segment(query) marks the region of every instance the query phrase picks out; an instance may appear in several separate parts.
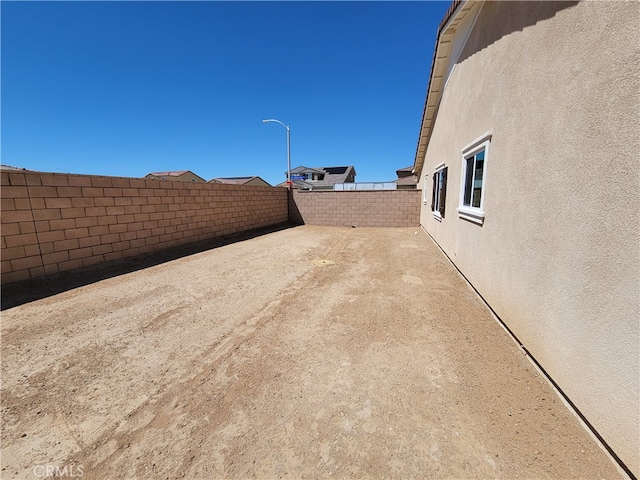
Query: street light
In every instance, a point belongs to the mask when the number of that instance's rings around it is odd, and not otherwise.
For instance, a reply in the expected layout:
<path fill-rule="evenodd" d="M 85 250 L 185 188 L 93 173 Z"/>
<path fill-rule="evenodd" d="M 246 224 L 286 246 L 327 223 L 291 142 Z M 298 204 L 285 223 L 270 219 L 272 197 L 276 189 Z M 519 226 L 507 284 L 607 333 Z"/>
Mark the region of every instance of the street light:
<path fill-rule="evenodd" d="M 287 136 L 287 163 L 288 167 L 287 172 L 287 188 L 291 189 L 292 184 L 291 179 L 291 173 L 290 150 L 290 127 L 282 122 L 276 119 L 265 119 L 261 121 L 264 123 L 274 122 L 280 124 L 286 128 Z"/>

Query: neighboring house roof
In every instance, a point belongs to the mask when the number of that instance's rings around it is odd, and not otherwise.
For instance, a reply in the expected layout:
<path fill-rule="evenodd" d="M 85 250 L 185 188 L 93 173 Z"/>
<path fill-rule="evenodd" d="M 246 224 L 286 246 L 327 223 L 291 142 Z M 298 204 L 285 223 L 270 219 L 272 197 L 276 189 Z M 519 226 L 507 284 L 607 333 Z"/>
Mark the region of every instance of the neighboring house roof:
<path fill-rule="evenodd" d="M 189 170 L 183 170 L 181 171 L 168 171 L 152 172 L 145 175 L 145 178 L 149 178 L 154 179 L 157 177 L 161 178 L 164 177 L 171 177 L 175 179 L 178 179 L 183 176 L 191 177 L 191 181 L 200 181 L 206 183 L 206 181 L 201 177 Z"/>
<path fill-rule="evenodd" d="M 0 165 L 0 170 L 11 171 L 29 171 L 25 168 L 18 167 L 7 165 L 1 164 L 3 165 Z"/>
<path fill-rule="evenodd" d="M 261 177 L 257 176 L 249 176 L 247 177 L 220 177 L 212 179 L 209 183 L 221 183 L 225 184 L 246 185 L 258 185 L 271 186 L 268 182 L 264 181 Z"/>
<path fill-rule="evenodd" d="M 292 183 L 299 188 L 306 189 L 333 189 L 334 184 L 345 183 L 351 183 L 355 181 L 356 172 L 354 166 L 318 167 L 310 167 L 300 166 L 291 170 L 292 178 Z M 299 179 L 295 179 L 293 175 L 301 175 L 304 174 L 316 174 L 323 175 L 322 180 L 315 180 L 309 179 L 305 180 Z"/>
<path fill-rule="evenodd" d="M 154 176 L 168 176 L 177 177 L 189 172 L 189 170 L 185 170 L 181 171 L 173 171 L 155 172 L 151 172 L 146 175 L 147 176 L 153 175 Z"/>
<path fill-rule="evenodd" d="M 311 168 L 303 166 L 299 166 L 291 170 L 291 174 L 312 173 L 324 174 L 325 173 L 323 169 L 315 168 Z"/>
<path fill-rule="evenodd" d="M 470 11 L 479 6 L 483 2 L 477 2 L 458 0 L 454 0 L 450 6 L 439 26 L 435 45 L 425 103 L 414 164 L 414 173 L 420 175 L 440 100 L 444 88 L 445 74 L 450 60 L 449 56 L 451 52 L 452 40 L 456 32 L 456 27 Z"/>
<path fill-rule="evenodd" d="M 412 175 L 413 171 L 413 164 L 412 166 L 406 167 L 396 170 L 396 173 L 399 178 L 407 177 Z"/>

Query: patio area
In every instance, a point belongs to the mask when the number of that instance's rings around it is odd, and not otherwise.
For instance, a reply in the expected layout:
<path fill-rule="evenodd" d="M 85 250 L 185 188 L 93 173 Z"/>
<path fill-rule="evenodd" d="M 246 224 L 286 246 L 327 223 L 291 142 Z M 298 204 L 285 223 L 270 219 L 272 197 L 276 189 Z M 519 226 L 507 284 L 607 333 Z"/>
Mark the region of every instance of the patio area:
<path fill-rule="evenodd" d="M 420 228 L 355 228 L 302 226 L 273 232 L 74 288 L 2 311 L 2 478 L 37 478 L 48 468 L 82 473 L 85 478 L 389 478 L 626 478 L 545 380 L 429 237 Z"/>

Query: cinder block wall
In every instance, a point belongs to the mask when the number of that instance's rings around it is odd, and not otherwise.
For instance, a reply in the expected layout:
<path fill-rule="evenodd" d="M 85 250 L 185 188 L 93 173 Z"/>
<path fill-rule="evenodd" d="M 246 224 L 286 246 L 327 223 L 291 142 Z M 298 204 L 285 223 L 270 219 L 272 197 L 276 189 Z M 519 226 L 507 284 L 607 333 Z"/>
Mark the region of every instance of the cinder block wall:
<path fill-rule="evenodd" d="M 1 277 L 4 284 L 55 273 L 107 261 L 120 259 L 184 244 L 289 221 L 287 191 L 283 188 L 176 182 L 127 178 L 27 172 L 1 172 Z"/>
<path fill-rule="evenodd" d="M 337 226 L 380 227 L 405 227 L 420 226 L 420 205 L 421 191 L 417 190 L 359 191 L 300 191 L 294 190 L 292 195 L 291 212 L 291 220 L 297 223 Z"/>

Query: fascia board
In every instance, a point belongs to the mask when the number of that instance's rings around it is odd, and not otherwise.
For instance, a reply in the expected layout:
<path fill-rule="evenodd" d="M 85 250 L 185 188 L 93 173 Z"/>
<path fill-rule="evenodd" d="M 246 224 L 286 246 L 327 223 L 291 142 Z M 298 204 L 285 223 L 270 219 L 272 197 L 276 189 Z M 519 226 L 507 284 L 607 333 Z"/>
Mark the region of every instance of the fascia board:
<path fill-rule="evenodd" d="M 448 69 L 453 39 L 457 33 L 456 28 L 468 12 L 477 4 L 482 5 L 483 1 L 464 0 L 459 3 L 451 14 L 448 20 L 440 29 L 437 40 L 425 103 L 416 154 L 412 173 L 420 175 L 424 162 L 432 128 L 444 88 L 445 75 Z"/>

